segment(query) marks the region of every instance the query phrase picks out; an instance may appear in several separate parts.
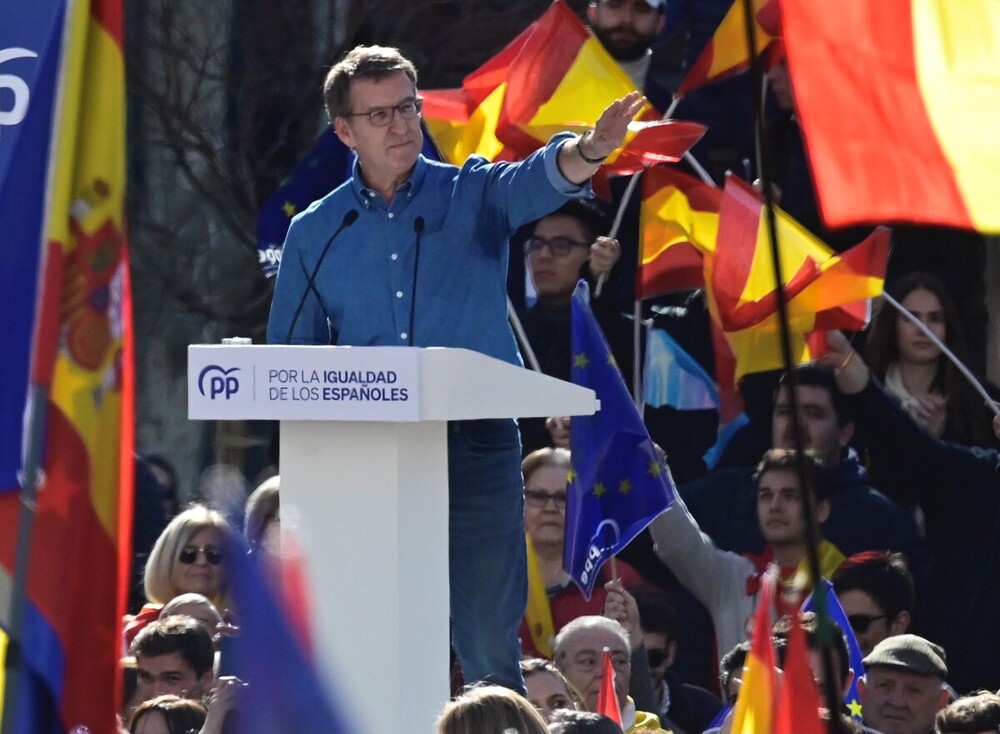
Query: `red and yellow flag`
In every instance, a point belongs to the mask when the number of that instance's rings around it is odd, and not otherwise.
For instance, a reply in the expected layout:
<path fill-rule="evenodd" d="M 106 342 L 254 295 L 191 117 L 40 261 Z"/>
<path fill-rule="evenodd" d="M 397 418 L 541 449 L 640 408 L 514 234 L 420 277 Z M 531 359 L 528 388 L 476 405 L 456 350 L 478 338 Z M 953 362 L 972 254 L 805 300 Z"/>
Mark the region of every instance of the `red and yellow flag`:
<path fill-rule="evenodd" d="M 496 137 L 496 131 L 507 86 L 507 76 L 510 66 L 529 36 L 527 31 L 515 38 L 497 54 L 480 67 L 465 77 L 461 88 L 454 89 L 421 91 L 424 100 L 423 119 L 444 160 L 459 166 L 471 155 L 481 155 L 491 160 L 515 160 L 517 156 L 504 150 L 504 146 Z"/>
<path fill-rule="evenodd" d="M 805 634 L 800 623 L 799 614 L 795 613 L 791 617 L 791 628 L 788 638 L 773 734 L 823 734 L 827 731 L 819 716 L 820 698 L 808 657 L 808 650 Z"/>
<path fill-rule="evenodd" d="M 763 205 L 757 192 L 731 175 L 726 182 L 719 218 L 718 243 L 712 256 L 705 258 L 705 278 L 711 313 L 723 330 L 736 359 L 735 380 L 746 374 L 783 367 L 779 338 L 780 328 L 777 312 L 777 289 L 774 278 L 773 258 Z M 778 241 L 794 360 L 800 362 L 816 358 L 825 351 L 825 341 L 820 332 L 833 328 L 858 329 L 867 321 L 868 301 L 882 292 L 889 247 L 889 230 L 881 229 L 842 256 L 836 254 L 783 211 L 776 209 Z"/>
<path fill-rule="evenodd" d="M 535 649 L 545 657 L 551 659 L 554 653 L 553 646 L 555 631 L 550 602 L 542 575 L 537 554 L 534 549 L 530 535 L 526 535 L 528 597 L 524 617 Z"/>
<path fill-rule="evenodd" d="M 94 732 L 115 731 L 121 684 L 119 665 L 121 620 L 125 607 L 130 557 L 133 438 L 131 311 L 125 235 L 125 81 L 123 50 L 123 0 L 79 0 L 66 4 L 61 56 L 58 67 L 58 101 L 50 151 L 44 262 L 32 357 L 31 384 L 44 389 L 45 441 L 40 458 L 44 472 L 38 494 L 30 546 L 24 628 L 24 683 L 34 704 L 46 710 L 24 710 L 25 696 L 17 702 L 28 722 L 58 721 L 64 732 L 80 726 Z M 13 492 L 0 497 L 0 563 L 13 568 L 20 498 Z"/>
<path fill-rule="evenodd" d="M 458 165 L 474 152 L 493 160 L 513 160 L 526 157 L 558 132 L 587 130 L 611 102 L 635 91 L 631 80 L 563 0 L 556 0 L 546 12 L 495 56 L 463 80 L 462 89 L 424 92 L 424 119 L 444 158 Z M 628 173 L 659 162 L 676 162 L 704 133 L 704 127 L 695 123 L 659 120 L 660 115 L 648 104 L 631 127 L 623 148 L 611 154 L 604 168 L 611 173 Z"/>
<path fill-rule="evenodd" d="M 681 97 L 699 87 L 728 78 L 749 69 L 751 60 L 747 37 L 743 0 L 734 0 L 733 4 L 696 61 L 685 76 L 675 93 L 676 97 Z M 777 18 L 777 0 L 752 0 L 753 6 L 756 47 L 759 54 L 764 52 L 766 48 L 779 34 Z"/>
<path fill-rule="evenodd" d="M 782 0 L 782 17 L 789 69 L 823 218 L 830 228 L 866 222 L 908 221 L 1000 232 L 1000 140 L 991 121 L 1000 119 L 1000 7 L 996 0 L 847 0 L 833 4 L 808 0 Z"/>
<path fill-rule="evenodd" d="M 671 168 L 660 166 L 651 168 L 644 173 L 640 217 L 640 263 L 637 271 L 636 297 L 640 299 L 653 297 L 670 291 L 702 287 L 704 283 L 702 252 L 714 252 L 718 232 L 722 190 Z"/>
<path fill-rule="evenodd" d="M 762 577 L 757 602 L 752 640 L 743 671 L 742 682 L 734 711 L 731 730 L 732 734 L 771 734 L 775 702 L 778 690 L 775 655 L 771 635 L 771 613 L 775 591 L 775 578 L 770 572 Z"/>
<path fill-rule="evenodd" d="M 591 126 L 611 101 L 635 91 L 634 85 L 621 67 L 588 30 L 563 0 L 557 0 L 525 32 L 525 41 L 509 68 L 498 133 L 500 138 L 526 155 L 536 149 L 553 135 L 568 129 L 581 132 Z M 656 120 L 660 116 L 650 106 L 640 113 L 640 119 Z"/>

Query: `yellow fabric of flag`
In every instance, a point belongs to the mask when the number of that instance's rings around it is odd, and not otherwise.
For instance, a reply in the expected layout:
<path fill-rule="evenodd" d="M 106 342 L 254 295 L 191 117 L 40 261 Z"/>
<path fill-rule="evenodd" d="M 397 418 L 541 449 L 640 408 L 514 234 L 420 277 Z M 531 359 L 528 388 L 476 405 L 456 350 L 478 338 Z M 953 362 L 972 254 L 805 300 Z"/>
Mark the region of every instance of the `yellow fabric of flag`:
<path fill-rule="evenodd" d="M 528 588 L 528 600 L 525 612 L 525 616 L 530 635 L 536 649 L 546 657 L 552 659 L 554 652 L 553 646 L 555 634 L 554 625 L 549 599 L 542 576 L 537 555 L 533 548 L 531 537 L 526 535 Z"/>

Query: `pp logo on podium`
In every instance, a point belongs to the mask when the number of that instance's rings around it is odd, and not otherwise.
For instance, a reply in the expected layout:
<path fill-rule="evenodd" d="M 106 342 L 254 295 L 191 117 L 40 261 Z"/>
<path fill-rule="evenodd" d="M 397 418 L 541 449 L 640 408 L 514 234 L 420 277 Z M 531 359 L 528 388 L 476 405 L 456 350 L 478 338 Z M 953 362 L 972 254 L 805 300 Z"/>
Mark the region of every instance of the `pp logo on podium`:
<path fill-rule="evenodd" d="M 241 368 L 234 367 L 227 370 L 218 365 L 208 365 L 200 372 L 198 380 L 198 388 L 201 395 L 213 400 L 220 398 L 227 400 L 239 392 L 240 386 L 239 378 L 235 375 Z M 208 391 L 206 395 L 206 382 Z"/>

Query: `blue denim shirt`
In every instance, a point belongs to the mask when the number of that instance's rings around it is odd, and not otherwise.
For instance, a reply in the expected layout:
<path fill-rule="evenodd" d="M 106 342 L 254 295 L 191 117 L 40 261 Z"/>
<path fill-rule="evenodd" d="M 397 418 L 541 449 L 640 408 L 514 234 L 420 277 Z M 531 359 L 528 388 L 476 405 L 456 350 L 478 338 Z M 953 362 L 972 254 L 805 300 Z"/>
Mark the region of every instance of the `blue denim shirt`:
<path fill-rule="evenodd" d="M 591 195 L 589 184 L 576 185 L 564 178 L 557 165 L 558 148 L 572 135 L 560 134 L 525 160 L 515 163 L 491 163 L 480 157 L 472 157 L 460 168 L 419 157 L 410 179 L 398 188 L 391 203 L 363 184 L 356 161 L 352 178 L 294 218 L 286 237 L 266 334 L 270 343 L 285 344 L 294 313 L 324 245 L 352 208 L 361 216 L 335 239 L 316 277 L 316 292 L 308 295 L 292 335 L 291 344 L 408 345 L 416 241 L 415 220 L 423 217 L 415 301 L 414 346 L 464 347 L 518 365 L 521 357 L 507 320 L 506 289 L 509 238 L 517 227 L 553 212 L 569 197 Z"/>

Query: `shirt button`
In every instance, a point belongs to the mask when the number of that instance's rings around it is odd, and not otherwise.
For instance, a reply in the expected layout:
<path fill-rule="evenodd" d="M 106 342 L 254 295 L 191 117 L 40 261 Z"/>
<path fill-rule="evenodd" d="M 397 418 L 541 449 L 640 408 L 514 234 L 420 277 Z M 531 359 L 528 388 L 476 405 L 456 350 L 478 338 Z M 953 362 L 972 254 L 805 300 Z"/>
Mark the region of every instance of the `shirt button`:
<path fill-rule="evenodd" d="M 406 340 L 408 335 L 407 334 L 406 332 L 402 332 L 400 335 L 400 338 L 404 340 Z"/>
<path fill-rule="evenodd" d="M 395 218 L 394 217 L 394 214 L 391 212 L 388 213 L 388 218 L 391 219 Z"/>
<path fill-rule="evenodd" d="M 392 253 L 390 257 L 391 257 L 391 260 L 396 261 L 398 258 L 398 254 L 396 253 Z"/>
<path fill-rule="evenodd" d="M 401 291 L 397 291 L 396 293 L 396 297 L 398 298 L 402 298 L 403 296 L 403 292 Z"/>

